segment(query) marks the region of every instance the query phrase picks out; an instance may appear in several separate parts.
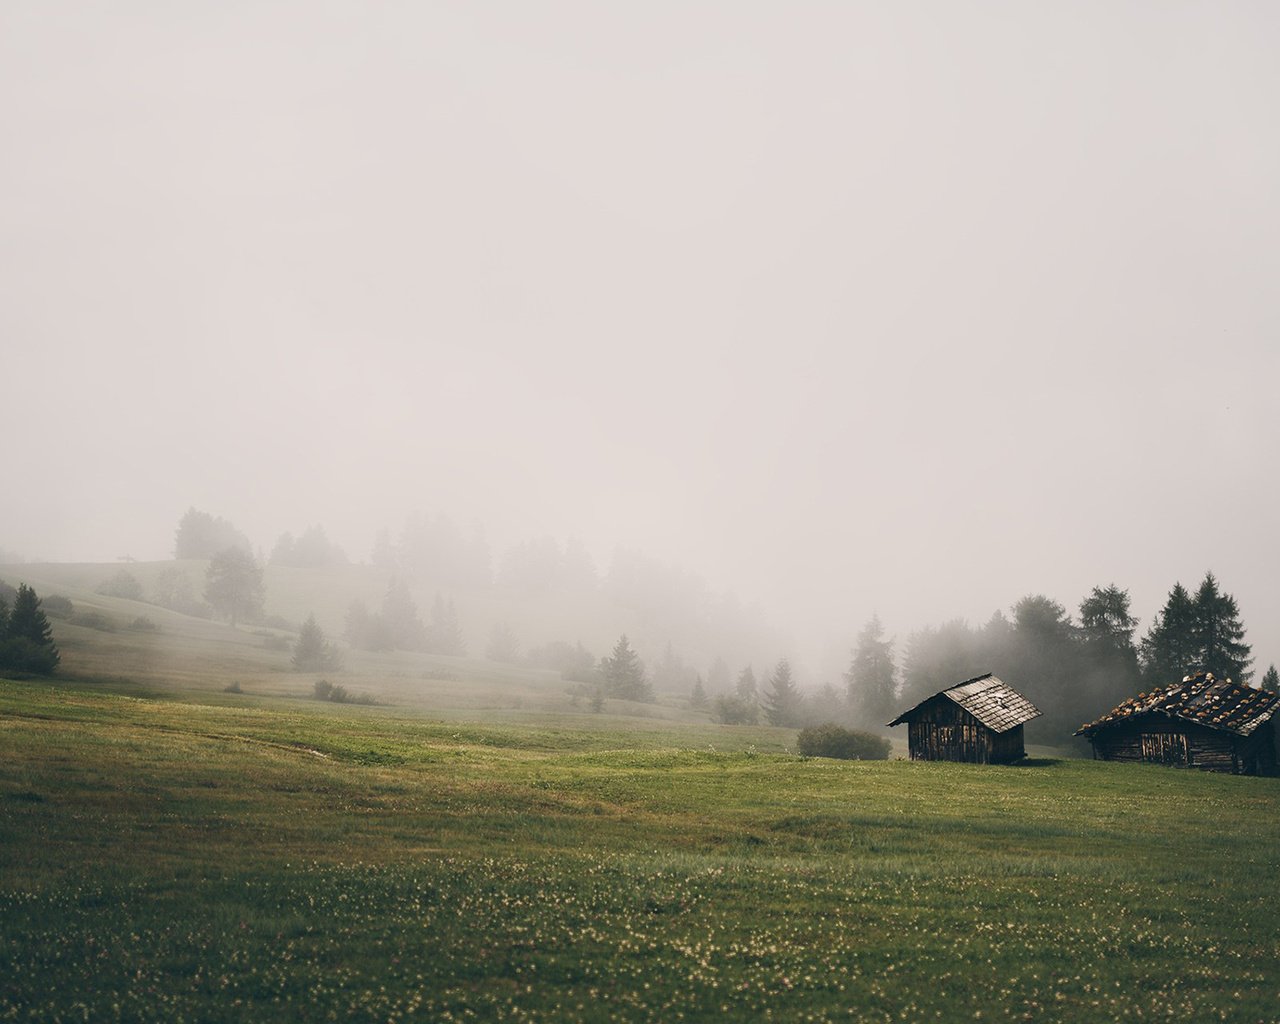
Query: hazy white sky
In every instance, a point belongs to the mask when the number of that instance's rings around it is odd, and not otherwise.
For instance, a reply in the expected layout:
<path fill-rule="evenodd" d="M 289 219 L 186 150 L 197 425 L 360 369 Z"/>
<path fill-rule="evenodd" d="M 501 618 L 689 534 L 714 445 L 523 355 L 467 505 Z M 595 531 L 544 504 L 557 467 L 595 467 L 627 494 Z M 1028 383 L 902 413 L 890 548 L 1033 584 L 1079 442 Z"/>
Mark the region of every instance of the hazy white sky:
<path fill-rule="evenodd" d="M 6 3 L 0 6 L 0 378 L 4 415 L 0 547 L 53 560 L 164 557 L 188 504 L 228 517 L 267 548 L 281 531 L 320 522 L 357 557 L 367 556 L 374 529 L 418 508 L 483 521 L 496 545 L 537 534 L 578 535 L 604 560 L 616 541 L 680 562 L 764 605 L 801 633 L 850 633 L 876 607 L 894 632 L 959 614 L 976 620 L 1034 590 L 1073 604 L 1095 583 L 1128 586 L 1145 621 L 1177 578 L 1192 586 L 1211 567 L 1239 600 L 1260 660 L 1280 660 L 1280 547 L 1276 533 L 1280 283 L 1280 6 L 1270 2 L 500 3 Z"/>

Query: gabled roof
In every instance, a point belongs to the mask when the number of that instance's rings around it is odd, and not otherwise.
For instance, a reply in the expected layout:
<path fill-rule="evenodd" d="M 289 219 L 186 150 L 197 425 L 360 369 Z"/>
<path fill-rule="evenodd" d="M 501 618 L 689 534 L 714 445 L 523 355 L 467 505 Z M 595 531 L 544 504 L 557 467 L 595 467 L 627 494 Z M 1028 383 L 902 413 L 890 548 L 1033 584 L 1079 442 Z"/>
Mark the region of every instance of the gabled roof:
<path fill-rule="evenodd" d="M 1181 682 L 1130 698 L 1096 721 L 1082 726 L 1075 734 L 1089 736 L 1107 726 L 1148 713 L 1158 713 L 1176 719 L 1247 737 L 1260 725 L 1270 719 L 1280 705 L 1280 695 L 1234 683 L 1230 679 L 1218 680 L 1210 672 L 1187 677 Z"/>
<path fill-rule="evenodd" d="M 888 725 L 895 726 L 905 721 L 920 707 L 939 696 L 945 696 L 975 717 L 980 723 L 998 733 L 1003 733 L 1038 716 L 1042 713 L 1026 698 L 993 674 L 987 673 L 955 685 L 921 702 L 902 714 Z"/>

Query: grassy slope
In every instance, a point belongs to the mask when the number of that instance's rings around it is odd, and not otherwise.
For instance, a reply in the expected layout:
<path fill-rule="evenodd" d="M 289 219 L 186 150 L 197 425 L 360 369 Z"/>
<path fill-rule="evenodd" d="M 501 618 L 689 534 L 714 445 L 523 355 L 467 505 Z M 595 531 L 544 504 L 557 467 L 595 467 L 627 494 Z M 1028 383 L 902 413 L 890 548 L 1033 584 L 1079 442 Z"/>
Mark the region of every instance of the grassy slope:
<path fill-rule="evenodd" d="M 1088 762 L 1040 762 L 1017 768 L 801 760 L 783 752 L 788 733 L 546 712 L 476 716 L 454 709 L 448 722 L 407 707 L 341 707 L 216 692 L 211 669 L 192 695 L 138 699 L 86 684 L 0 683 L 0 1019 L 258 1020 L 263 1018 L 637 1020 L 710 1019 L 1096 1019 L 1275 1020 L 1279 1003 L 1280 782 Z"/>

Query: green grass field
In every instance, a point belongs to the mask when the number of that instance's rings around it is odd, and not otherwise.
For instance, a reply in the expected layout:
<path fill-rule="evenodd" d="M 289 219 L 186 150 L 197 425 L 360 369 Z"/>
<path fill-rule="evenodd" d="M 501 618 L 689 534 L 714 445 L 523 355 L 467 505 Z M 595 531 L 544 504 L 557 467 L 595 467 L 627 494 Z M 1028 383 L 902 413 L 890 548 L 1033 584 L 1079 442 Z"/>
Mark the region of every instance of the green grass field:
<path fill-rule="evenodd" d="M 55 680 L 0 680 L 0 1021 L 521 1020 L 1050 1020 L 1280 1021 L 1280 782 L 1042 757 L 1015 768 L 799 759 L 792 730 L 718 726 L 674 696 L 644 707 L 611 701 L 602 716 L 575 707 L 558 675 L 468 659 L 353 652 L 337 682 L 378 699 L 378 706 L 334 705 L 310 699 L 315 676 L 293 673 L 279 631 L 230 627 L 92 593 L 112 567 L 32 567 L 40 593 L 65 593 L 97 626 L 54 622 L 64 661 Z M 155 630 L 129 628 L 139 614 L 152 618 Z"/>
<path fill-rule="evenodd" d="M 424 712 L 260 698 L 127 697 L 92 684 L 0 683 L 0 1020 L 857 1020 L 1275 1020 L 1280 1012 L 1280 785 L 1275 781 L 1049 759 L 1014 768 L 804 760 L 784 752 L 785 732 L 576 715 L 525 715 L 522 721 L 443 720 Z"/>

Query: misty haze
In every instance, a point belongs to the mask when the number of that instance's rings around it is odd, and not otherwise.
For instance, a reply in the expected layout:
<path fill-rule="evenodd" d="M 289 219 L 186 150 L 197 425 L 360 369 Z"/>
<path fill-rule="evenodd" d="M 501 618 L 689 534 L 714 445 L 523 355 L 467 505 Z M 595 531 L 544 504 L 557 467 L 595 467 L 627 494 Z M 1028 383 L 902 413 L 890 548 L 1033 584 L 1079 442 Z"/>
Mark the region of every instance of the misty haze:
<path fill-rule="evenodd" d="M 1265 3 L 589 4 L 11 3 L 0 9 L 0 362 L 7 427 L 0 458 L 0 991 L 0 1019 L 519 1020 L 1270 1019 L 1280 999 L 1280 785 L 1275 777 L 1280 641 L 1276 380 L 1280 380 L 1279 11 Z"/>

